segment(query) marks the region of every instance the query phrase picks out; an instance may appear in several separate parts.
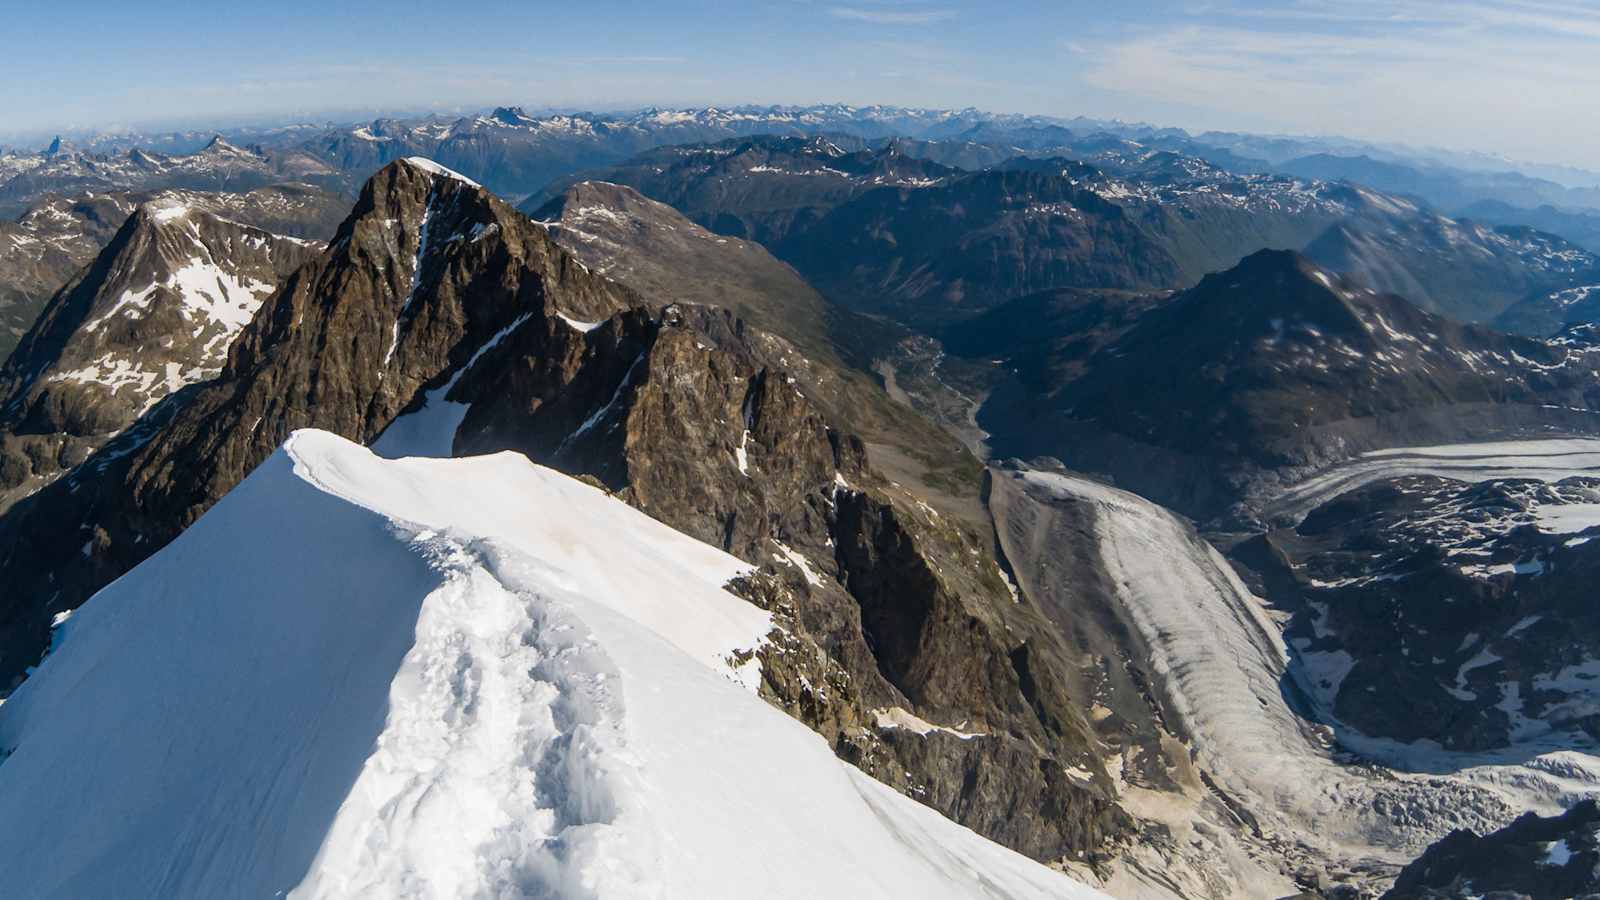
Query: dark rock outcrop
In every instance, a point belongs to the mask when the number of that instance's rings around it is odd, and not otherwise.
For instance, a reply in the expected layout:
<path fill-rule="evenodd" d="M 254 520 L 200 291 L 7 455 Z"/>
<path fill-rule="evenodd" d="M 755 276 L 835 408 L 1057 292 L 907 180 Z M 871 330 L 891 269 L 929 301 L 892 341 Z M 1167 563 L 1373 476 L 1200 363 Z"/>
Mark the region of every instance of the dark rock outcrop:
<path fill-rule="evenodd" d="M 595 270 L 631 288 L 655 305 L 674 302 L 722 307 L 742 321 L 744 338 L 794 379 L 830 422 L 876 447 L 876 466 L 894 479 L 913 486 L 936 507 L 977 522 L 977 461 L 951 436 L 891 397 L 868 372 L 876 356 L 894 340 L 891 327 L 849 312 L 824 299 L 792 269 L 756 243 L 711 233 L 667 205 L 645 198 L 629 187 L 584 181 L 540 209 L 534 217 L 548 225 L 552 238 Z"/>
<path fill-rule="evenodd" d="M 1509 900 L 1567 900 L 1600 896 L 1600 848 L 1596 834 L 1600 829 L 1600 808 L 1590 799 L 1557 816 L 1545 818 L 1529 812 L 1498 832 L 1481 836 L 1468 831 L 1456 831 L 1437 842 L 1401 872 L 1392 889 L 1383 895 L 1383 900 L 1462 900 L 1471 896 Z"/>
<path fill-rule="evenodd" d="M 1590 748 L 1600 734 L 1597 702 L 1588 673 L 1600 655 L 1600 621 L 1585 599 L 1600 564 L 1600 547 L 1582 527 L 1584 513 L 1600 495 L 1600 479 L 1573 477 L 1555 483 L 1503 478 L 1474 483 L 1422 475 L 1383 480 L 1339 495 L 1312 510 L 1297 526 L 1275 529 L 1236 548 L 1235 555 L 1257 572 L 1264 593 L 1278 607 L 1296 612 L 1284 635 L 1296 652 L 1290 668 L 1296 692 L 1308 699 L 1307 714 L 1371 735 L 1407 743 L 1424 739 L 1456 752 L 1512 748 L 1535 741 Z M 1567 516 L 1573 524 L 1549 525 Z"/>

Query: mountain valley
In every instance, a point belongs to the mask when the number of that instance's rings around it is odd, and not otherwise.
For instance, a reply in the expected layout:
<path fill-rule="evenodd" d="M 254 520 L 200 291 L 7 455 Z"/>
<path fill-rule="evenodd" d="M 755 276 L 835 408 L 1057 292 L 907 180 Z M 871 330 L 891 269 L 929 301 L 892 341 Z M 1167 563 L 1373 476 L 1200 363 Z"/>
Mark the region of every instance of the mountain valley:
<path fill-rule="evenodd" d="M 1587 599 L 1600 558 L 1600 266 L 1581 231 L 1586 188 L 1355 144 L 958 110 L 818 105 L 588 113 L 501 106 L 480 114 L 93 138 L 0 156 L 0 431 L 0 857 L 21 896 L 560 897 L 1423 898 L 1600 894 L 1593 803 L 1600 798 L 1600 626 Z M 1535 216 L 1505 197 L 1573 205 Z"/>

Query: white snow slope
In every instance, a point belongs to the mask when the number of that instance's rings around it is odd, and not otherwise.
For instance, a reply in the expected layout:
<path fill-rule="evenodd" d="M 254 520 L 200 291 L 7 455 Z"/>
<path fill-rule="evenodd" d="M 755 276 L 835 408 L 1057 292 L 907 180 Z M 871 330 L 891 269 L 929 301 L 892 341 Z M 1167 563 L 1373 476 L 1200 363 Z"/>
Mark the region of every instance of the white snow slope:
<path fill-rule="evenodd" d="M 174 543 L 98 594 L 67 624 L 56 649 L 0 710 L 0 868 L 6 898 L 506 898 L 765 897 L 1069 898 L 1101 896 L 1064 876 L 978 837 L 836 760 L 823 740 L 752 694 L 753 663 L 731 664 L 733 651 L 756 645 L 771 628 L 767 614 L 720 589 L 743 565 L 582 484 L 509 453 L 463 460 L 385 459 L 325 432 L 302 431 Z"/>

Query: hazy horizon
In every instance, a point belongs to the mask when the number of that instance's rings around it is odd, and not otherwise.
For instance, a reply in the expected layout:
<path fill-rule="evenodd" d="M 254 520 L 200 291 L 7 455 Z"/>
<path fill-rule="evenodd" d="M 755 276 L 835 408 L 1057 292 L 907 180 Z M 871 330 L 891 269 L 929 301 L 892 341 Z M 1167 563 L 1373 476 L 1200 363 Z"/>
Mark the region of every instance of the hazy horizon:
<path fill-rule="evenodd" d="M 1350 139 L 1491 155 L 1532 164 L 1600 169 L 1600 121 L 1575 113 L 1580 98 L 1600 87 L 1600 4 L 1554 0 L 1447 3 L 1436 0 L 1352 0 L 1333 10 L 1301 0 L 1248 3 L 1136 0 L 1113 9 L 1081 2 L 1007 4 L 876 2 L 710 2 L 643 8 L 603 0 L 580 8 L 475 1 L 446 16 L 412 0 L 358 0 L 331 11 L 302 0 L 231 11 L 226 21 L 202 21 L 171 0 L 130 8 L 96 0 L 66 9 L 29 7 L 12 10 L 12 69 L 35 74 L 0 84 L 0 139 L 10 144 L 51 134 L 177 126 L 230 128 L 273 121 L 340 121 L 381 113 L 448 113 L 508 104 L 605 112 L 650 106 L 875 104 L 1107 119 L 1181 128 Z"/>

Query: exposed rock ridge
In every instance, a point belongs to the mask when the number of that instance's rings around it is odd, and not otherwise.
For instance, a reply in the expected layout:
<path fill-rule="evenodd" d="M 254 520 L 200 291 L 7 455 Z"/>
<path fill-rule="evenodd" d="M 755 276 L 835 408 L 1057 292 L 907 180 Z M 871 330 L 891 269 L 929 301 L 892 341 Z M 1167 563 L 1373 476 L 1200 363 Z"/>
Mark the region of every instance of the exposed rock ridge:
<path fill-rule="evenodd" d="M 0 674 L 14 679 L 46 646 L 50 620 L 173 539 L 297 428 L 316 427 L 372 443 L 402 418 L 447 414 L 446 449 L 460 454 L 512 448 L 574 474 L 592 476 L 656 518 L 762 566 L 741 590 L 776 612 L 783 627 L 764 652 L 765 695 L 824 734 L 844 757 L 965 824 L 1039 859 L 1097 861 L 1128 828 L 1076 702 L 1065 692 L 1061 649 L 1038 611 L 1010 595 L 984 536 L 939 514 L 870 472 L 861 442 L 837 430 L 780 364 L 793 345 L 755 331 L 724 311 L 676 304 L 653 310 L 637 295 L 587 270 L 532 222 L 477 187 L 436 168 L 401 160 L 375 175 L 325 253 L 288 276 L 235 341 L 219 377 L 170 397 L 69 475 L 19 503 L 0 522 L 0 567 L 10 588 L 0 609 Z"/>

